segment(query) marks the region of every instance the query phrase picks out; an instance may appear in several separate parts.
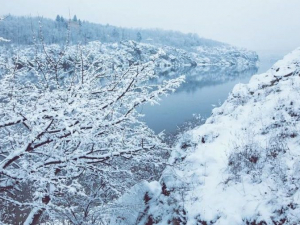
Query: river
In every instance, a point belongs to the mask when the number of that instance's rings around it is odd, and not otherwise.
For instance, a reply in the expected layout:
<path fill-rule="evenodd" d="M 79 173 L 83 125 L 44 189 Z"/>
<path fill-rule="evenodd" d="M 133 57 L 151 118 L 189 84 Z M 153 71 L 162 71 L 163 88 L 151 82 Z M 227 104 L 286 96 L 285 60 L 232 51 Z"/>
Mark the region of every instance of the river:
<path fill-rule="evenodd" d="M 244 70 L 234 67 L 221 68 L 219 67 L 198 67 L 186 69 L 182 71 L 179 71 L 171 76 L 165 75 L 167 77 L 175 77 L 182 74 L 186 75 L 186 82 L 177 90 L 169 95 L 162 98 L 159 105 L 145 105 L 138 110 L 146 116 L 143 119 L 149 127 L 157 133 L 163 131 L 167 134 L 174 134 L 180 132 L 184 127 L 193 126 L 203 123 L 211 114 L 212 109 L 224 102 L 233 88 L 238 83 L 247 83 L 253 75 L 263 73 L 271 67 L 277 59 L 269 57 L 264 57 L 260 59 L 259 68 L 251 68 Z"/>

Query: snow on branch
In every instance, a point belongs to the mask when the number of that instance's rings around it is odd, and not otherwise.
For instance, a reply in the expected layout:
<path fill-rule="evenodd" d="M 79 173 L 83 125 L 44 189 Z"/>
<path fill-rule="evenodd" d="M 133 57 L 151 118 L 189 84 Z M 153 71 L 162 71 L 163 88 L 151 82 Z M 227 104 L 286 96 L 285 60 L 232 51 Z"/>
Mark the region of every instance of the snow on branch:
<path fill-rule="evenodd" d="M 101 215 L 95 213 L 101 205 L 113 202 L 131 186 L 139 180 L 151 178 L 162 165 L 159 161 L 160 154 L 168 147 L 139 119 L 140 115 L 136 109 L 145 102 L 156 103 L 161 96 L 173 91 L 184 81 L 184 76 L 155 85 L 148 82 L 158 76 L 154 72 L 154 62 L 136 63 L 130 65 L 126 63 L 127 53 L 120 50 L 118 57 L 123 59 L 119 61 L 112 57 L 101 53 L 101 44 L 95 42 L 85 46 L 60 47 L 56 45 L 48 46 L 44 44 L 26 48 L 18 52 L 18 57 L 12 57 L 5 61 L 5 72 L 1 80 L 2 87 L 0 91 L 0 192 L 1 202 L 20 201 L 20 210 L 26 209 L 31 211 L 26 220 L 27 224 L 32 224 L 46 216 L 51 220 L 86 222 L 93 224 L 93 220 Z M 22 205 L 21 193 L 26 193 L 26 201 L 33 205 Z"/>

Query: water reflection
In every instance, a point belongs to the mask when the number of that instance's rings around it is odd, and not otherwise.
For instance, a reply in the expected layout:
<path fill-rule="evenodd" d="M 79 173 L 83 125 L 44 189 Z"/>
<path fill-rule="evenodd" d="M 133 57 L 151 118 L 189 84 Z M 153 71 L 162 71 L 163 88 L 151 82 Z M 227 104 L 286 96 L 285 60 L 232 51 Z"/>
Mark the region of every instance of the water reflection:
<path fill-rule="evenodd" d="M 257 73 L 258 69 L 256 67 L 245 69 L 234 67 L 228 67 L 224 68 L 216 67 L 190 67 L 175 71 L 170 71 L 161 75 L 159 79 L 152 82 L 161 82 L 164 80 L 184 74 L 186 75 L 186 82 L 174 93 L 166 97 L 163 97 L 159 105 L 152 106 L 148 105 L 143 106 L 139 110 L 145 114 L 144 121 L 157 133 L 158 133 L 164 130 L 168 133 L 175 133 L 179 126 L 180 126 L 193 118 L 193 114 L 200 114 L 202 118 L 206 118 L 211 114 L 211 110 L 217 105 L 221 104 L 225 100 L 235 84 L 240 83 L 247 83 L 252 75 Z"/>

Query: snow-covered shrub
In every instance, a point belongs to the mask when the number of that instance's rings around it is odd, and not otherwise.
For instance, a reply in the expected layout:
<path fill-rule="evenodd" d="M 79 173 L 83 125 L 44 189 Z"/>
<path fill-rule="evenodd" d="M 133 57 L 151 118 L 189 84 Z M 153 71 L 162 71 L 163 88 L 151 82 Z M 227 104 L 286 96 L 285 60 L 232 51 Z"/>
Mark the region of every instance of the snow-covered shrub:
<path fill-rule="evenodd" d="M 0 104 L 0 204 L 9 207 L 1 207 L 0 213 L 5 223 L 17 223 L 36 224 L 42 221 L 67 221 L 73 224 L 96 224 L 104 220 L 114 202 L 129 188 L 141 179 L 149 179 L 162 168 L 158 153 L 163 149 L 168 149 L 159 136 L 155 135 L 144 123 L 139 121 L 140 115 L 135 108 L 147 102 L 156 103 L 161 95 L 165 95 L 179 86 L 184 77 L 166 81 L 159 85 L 148 84 L 149 79 L 156 78 L 153 61 L 142 63 L 113 63 L 108 54 L 101 55 L 101 43 L 92 43 L 86 46 L 53 46 L 38 45 L 18 51 L 17 55 L 0 61 L 3 73 L 1 77 Z M 119 51 L 119 56 L 126 60 L 126 52 Z"/>
<path fill-rule="evenodd" d="M 262 150 L 259 146 L 254 143 L 250 143 L 252 144 L 247 144 L 243 146 L 237 146 L 233 152 L 229 155 L 228 160 L 228 168 L 230 172 L 233 176 L 234 181 L 240 181 L 241 177 L 244 173 L 249 174 L 251 175 L 254 181 L 258 181 L 259 178 L 262 172 L 263 164 L 265 158 L 263 155 Z M 228 178 L 231 179 L 233 178 Z"/>
<path fill-rule="evenodd" d="M 270 172 L 275 175 L 278 180 L 284 181 L 285 177 L 284 172 L 282 165 L 281 159 L 284 154 L 288 152 L 288 148 L 285 143 L 284 139 L 278 136 L 275 136 L 266 140 L 267 146 L 262 148 L 261 143 L 253 141 L 240 146 L 236 146 L 232 153 L 228 157 L 228 168 L 229 174 L 231 174 L 225 182 L 226 184 L 232 180 L 236 182 L 242 182 L 241 177 L 246 176 L 244 175 L 250 176 L 253 182 L 261 182 L 263 178 L 263 173 Z"/>

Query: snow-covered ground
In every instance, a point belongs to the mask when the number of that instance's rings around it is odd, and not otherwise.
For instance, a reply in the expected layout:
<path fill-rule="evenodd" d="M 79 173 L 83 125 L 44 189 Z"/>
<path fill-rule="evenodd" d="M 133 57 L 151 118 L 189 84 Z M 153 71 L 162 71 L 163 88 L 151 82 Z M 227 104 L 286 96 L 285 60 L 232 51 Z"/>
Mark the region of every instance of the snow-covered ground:
<path fill-rule="evenodd" d="M 214 109 L 212 115 L 205 124 L 181 135 L 180 139 L 170 157 L 168 165 L 159 181 L 137 185 L 119 201 L 126 209 L 119 208 L 113 212 L 112 224 L 226 224 L 230 225 L 241 224 L 300 224 L 300 135 L 300 47 L 286 56 L 265 73 L 253 76 L 249 83 L 236 85 L 223 105 Z"/>

